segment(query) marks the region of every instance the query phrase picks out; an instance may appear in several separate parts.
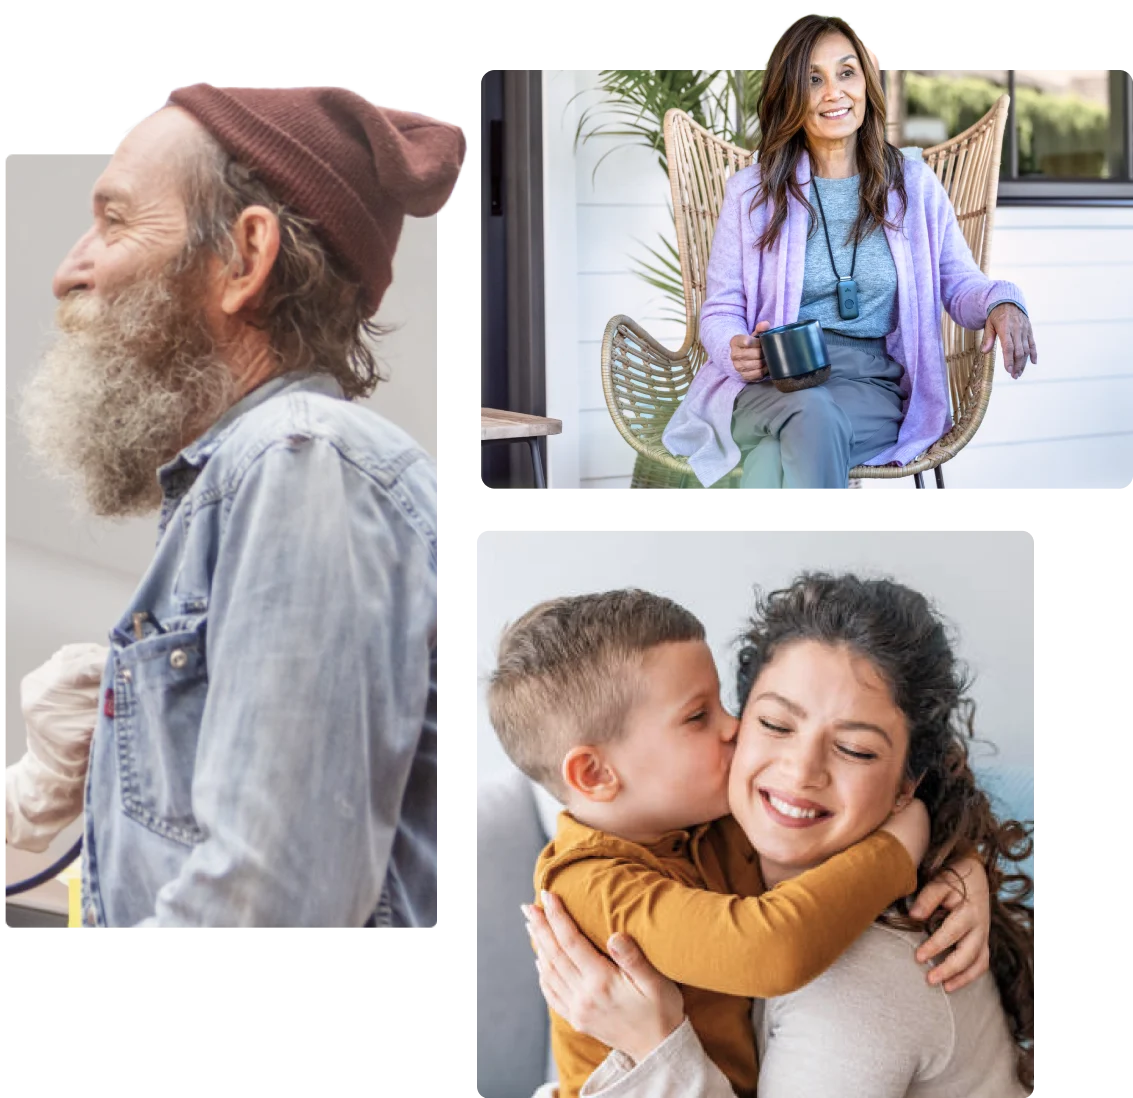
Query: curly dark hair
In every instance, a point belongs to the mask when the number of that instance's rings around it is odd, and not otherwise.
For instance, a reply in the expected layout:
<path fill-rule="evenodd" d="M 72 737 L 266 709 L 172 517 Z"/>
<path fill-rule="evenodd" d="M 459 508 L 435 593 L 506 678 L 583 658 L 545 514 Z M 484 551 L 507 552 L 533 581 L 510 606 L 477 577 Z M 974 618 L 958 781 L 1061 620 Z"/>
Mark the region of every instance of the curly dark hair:
<path fill-rule="evenodd" d="M 1033 1088 L 1033 880 L 1020 866 L 1033 852 L 1033 822 L 998 818 L 985 791 L 980 789 L 969 763 L 968 744 L 974 739 L 974 703 L 968 694 L 971 679 L 955 656 L 946 622 L 923 594 L 888 579 L 866 579 L 850 574 L 804 573 L 787 588 L 757 595 L 751 623 L 743 637 L 737 674 L 737 699 L 742 708 L 759 673 L 781 647 L 804 639 L 847 648 L 868 659 L 888 684 L 894 701 L 906 718 L 909 734 L 906 777 L 918 782 L 917 795 L 926 805 L 932 821 L 929 848 L 918 869 L 918 886 L 922 886 L 962 855 L 977 853 L 987 872 L 991 902 L 990 963 L 1018 1053 L 1017 1074 L 1024 1087 Z M 925 924 L 908 918 L 905 906 L 885 919 L 893 925 L 920 928 Z M 945 916 L 940 912 L 926 928 L 933 932 Z"/>
<path fill-rule="evenodd" d="M 818 230 L 817 212 L 805 197 L 796 178 L 797 163 L 808 144 L 803 122 L 809 109 L 809 70 L 812 51 L 819 39 L 830 33 L 842 33 L 852 44 L 867 82 L 863 122 L 857 133 L 857 164 L 860 177 L 860 208 L 849 235 L 857 243 L 881 224 L 897 230 L 907 209 L 903 156 L 885 137 L 886 103 L 880 79 L 860 38 L 841 18 L 807 15 L 797 20 L 778 40 L 769 58 L 757 102 L 760 136 L 758 155 L 760 182 L 750 207 L 752 211 L 765 202 L 771 202 L 771 217 L 757 244 L 763 250 L 775 241 L 787 215 L 787 193 L 793 194 L 809 211 L 808 234 Z M 899 212 L 894 223 L 886 219 L 888 190 L 897 190 Z"/>

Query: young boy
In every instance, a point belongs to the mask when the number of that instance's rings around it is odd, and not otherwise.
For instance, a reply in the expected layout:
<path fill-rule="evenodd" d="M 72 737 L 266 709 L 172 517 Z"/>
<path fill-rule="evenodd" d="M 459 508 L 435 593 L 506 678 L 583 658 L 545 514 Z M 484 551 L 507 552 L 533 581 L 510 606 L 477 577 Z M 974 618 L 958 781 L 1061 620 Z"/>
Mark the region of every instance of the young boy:
<path fill-rule="evenodd" d="M 755 853 L 727 810 L 727 782 L 738 722 L 721 707 L 717 671 L 700 621 L 673 601 L 637 589 L 551 600 L 534 607 L 505 631 L 488 691 L 489 714 L 506 752 L 518 767 L 565 803 L 555 838 L 540 855 L 535 872 L 536 894 L 553 889 L 581 929 L 600 950 L 615 931 L 631 934 L 657 969 L 682 986 L 685 1011 L 708 1053 L 742 1098 L 755 1096 L 757 1069 L 749 999 L 780 995 L 799 988 L 828 967 L 892 902 L 916 889 L 916 866 L 928 845 L 928 818 L 923 806 L 901 813 L 864 841 L 772 891 L 765 892 Z M 552 1046 L 559 1073 L 559 1098 L 573 1098 L 610 1050 L 551 1013 Z"/>

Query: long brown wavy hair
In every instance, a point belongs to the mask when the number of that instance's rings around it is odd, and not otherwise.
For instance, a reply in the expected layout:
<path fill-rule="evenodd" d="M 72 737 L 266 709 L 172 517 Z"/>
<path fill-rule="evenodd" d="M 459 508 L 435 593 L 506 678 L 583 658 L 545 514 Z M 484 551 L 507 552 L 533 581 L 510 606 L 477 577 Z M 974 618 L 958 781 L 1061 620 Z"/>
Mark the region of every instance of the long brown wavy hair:
<path fill-rule="evenodd" d="M 848 239 L 858 243 L 876 227 L 900 228 L 907 206 L 902 153 L 885 139 L 886 105 L 880 77 L 859 37 L 841 18 L 806 15 L 795 22 L 776 43 L 765 70 L 757 108 L 761 136 L 758 151 L 760 182 L 748 212 L 769 201 L 772 215 L 757 243 L 762 250 L 774 243 L 786 219 L 788 190 L 809 212 L 808 235 L 817 230 L 817 214 L 795 177 L 799 158 L 808 147 L 804 121 L 810 108 L 810 60 L 815 44 L 827 33 L 841 33 L 852 43 L 866 80 L 866 99 L 863 121 L 857 133 L 856 155 L 860 182 L 859 210 Z M 888 190 L 896 189 L 901 210 L 894 223 L 886 220 Z"/>
<path fill-rule="evenodd" d="M 916 795 L 925 803 L 932 821 L 929 848 L 918 869 L 918 889 L 960 857 L 974 852 L 985 866 L 991 895 L 990 964 L 1017 1051 L 1016 1075 L 1027 1089 L 1033 1088 L 1034 1029 L 1033 1008 L 1033 880 L 1020 866 L 1033 852 L 1033 822 L 998 818 L 969 765 L 968 745 L 973 739 L 974 708 L 966 672 L 954 655 L 945 622 L 922 594 L 889 580 L 862 579 L 851 574 L 804 573 L 787 588 L 758 596 L 750 625 L 742 640 L 737 677 L 737 698 L 742 708 L 760 671 L 781 647 L 804 639 L 846 647 L 868 659 L 891 688 L 893 699 L 905 716 L 910 736 L 904 776 L 918 783 Z M 884 917 L 892 925 L 918 929 L 926 925 L 909 917 L 903 904 L 898 914 Z M 934 932 L 946 914 L 940 911 L 925 928 Z"/>

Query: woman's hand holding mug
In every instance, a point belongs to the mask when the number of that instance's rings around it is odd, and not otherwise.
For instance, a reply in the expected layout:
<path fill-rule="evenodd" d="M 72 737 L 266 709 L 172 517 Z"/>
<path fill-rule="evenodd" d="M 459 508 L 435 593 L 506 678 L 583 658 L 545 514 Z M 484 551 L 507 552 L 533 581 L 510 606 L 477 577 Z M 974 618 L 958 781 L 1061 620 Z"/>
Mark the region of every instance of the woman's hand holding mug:
<path fill-rule="evenodd" d="M 763 357 L 758 336 L 772 327 L 769 321 L 761 321 L 756 326 L 754 333 L 749 335 L 740 334 L 733 337 L 730 342 L 730 352 L 733 367 L 743 380 L 749 383 L 761 380 L 767 376 L 767 370 Z"/>

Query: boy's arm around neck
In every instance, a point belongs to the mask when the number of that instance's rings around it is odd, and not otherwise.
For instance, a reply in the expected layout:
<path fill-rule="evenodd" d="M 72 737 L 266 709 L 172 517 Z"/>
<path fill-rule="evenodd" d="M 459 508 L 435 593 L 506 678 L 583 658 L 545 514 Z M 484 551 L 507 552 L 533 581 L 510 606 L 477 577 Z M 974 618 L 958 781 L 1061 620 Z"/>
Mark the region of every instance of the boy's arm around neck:
<path fill-rule="evenodd" d="M 620 858 L 592 858 L 571 862 L 549 876 L 542 885 L 560 897 L 579 927 L 601 951 L 612 933 L 623 932 L 634 938 L 657 969 L 676 982 L 731 995 L 768 998 L 797 990 L 828 968 L 889 904 L 916 889 L 915 866 L 901 843 L 887 832 L 877 832 L 818 866 L 754 898 L 725 895 L 679 883 L 654 868 Z"/>

